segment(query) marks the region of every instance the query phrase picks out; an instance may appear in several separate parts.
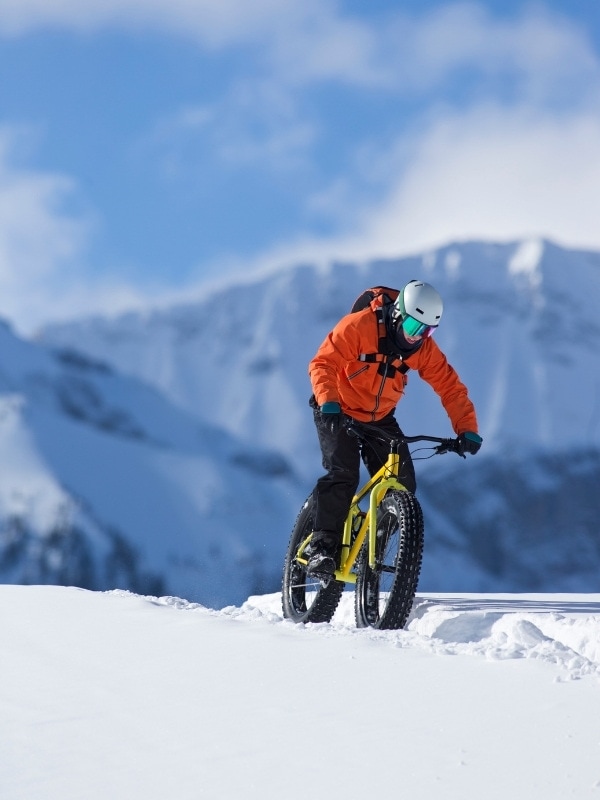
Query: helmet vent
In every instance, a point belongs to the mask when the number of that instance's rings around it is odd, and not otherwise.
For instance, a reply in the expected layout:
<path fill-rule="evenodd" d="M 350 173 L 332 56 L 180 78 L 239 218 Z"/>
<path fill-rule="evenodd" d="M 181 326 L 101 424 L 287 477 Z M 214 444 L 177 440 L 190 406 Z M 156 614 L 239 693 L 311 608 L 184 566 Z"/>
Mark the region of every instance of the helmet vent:
<path fill-rule="evenodd" d="M 437 326 L 442 315 L 443 305 L 440 295 L 430 284 L 415 281 L 411 281 L 400 293 L 396 301 L 397 311 L 403 320 L 406 316 L 410 316 L 429 326 Z"/>

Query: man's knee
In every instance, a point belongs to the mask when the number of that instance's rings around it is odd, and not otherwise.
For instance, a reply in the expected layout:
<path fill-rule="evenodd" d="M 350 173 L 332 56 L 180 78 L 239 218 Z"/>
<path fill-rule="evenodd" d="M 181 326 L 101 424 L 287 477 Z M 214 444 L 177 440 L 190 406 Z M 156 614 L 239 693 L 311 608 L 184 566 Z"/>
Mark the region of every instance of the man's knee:
<path fill-rule="evenodd" d="M 317 484 L 323 487 L 339 487 L 353 494 L 358 484 L 359 474 L 353 470 L 331 467 L 326 474 L 319 479 Z"/>

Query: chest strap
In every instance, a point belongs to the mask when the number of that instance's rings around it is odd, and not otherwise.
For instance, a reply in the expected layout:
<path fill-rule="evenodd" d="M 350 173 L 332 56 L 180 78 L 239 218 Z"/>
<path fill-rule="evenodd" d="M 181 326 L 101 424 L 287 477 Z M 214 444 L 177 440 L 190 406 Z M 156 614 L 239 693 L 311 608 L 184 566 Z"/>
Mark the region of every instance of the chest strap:
<path fill-rule="evenodd" d="M 385 373 L 388 377 L 392 378 L 397 370 L 403 374 L 410 370 L 409 365 L 402 361 L 401 356 L 395 355 L 390 356 L 380 353 L 369 353 L 367 354 L 361 354 L 357 357 L 359 361 L 370 363 L 379 363 L 378 373 Z M 396 361 L 401 363 L 394 364 Z"/>

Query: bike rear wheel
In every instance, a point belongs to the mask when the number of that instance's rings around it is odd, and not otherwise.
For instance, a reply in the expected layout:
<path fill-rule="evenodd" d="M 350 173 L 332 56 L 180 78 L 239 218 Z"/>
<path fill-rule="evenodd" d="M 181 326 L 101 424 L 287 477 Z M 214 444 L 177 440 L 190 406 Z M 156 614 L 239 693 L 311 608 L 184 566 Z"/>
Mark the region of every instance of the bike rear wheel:
<path fill-rule="evenodd" d="M 355 614 L 357 626 L 384 629 L 398 629 L 404 627 L 408 619 L 416 593 L 422 560 L 424 541 L 424 528 L 422 510 L 416 497 L 408 491 L 389 491 L 383 499 L 378 509 L 377 522 L 376 561 L 374 569 L 369 566 L 368 541 L 364 544 L 359 557 L 357 580 L 355 594 Z"/>
<path fill-rule="evenodd" d="M 341 598 L 345 584 L 333 579 L 325 586 L 317 579 L 307 574 L 305 565 L 301 564 L 296 558 L 299 548 L 312 533 L 314 516 L 313 507 L 313 499 L 311 494 L 300 511 L 293 529 L 285 559 L 282 592 L 283 617 L 301 623 L 310 623 L 329 622 L 333 616 Z"/>

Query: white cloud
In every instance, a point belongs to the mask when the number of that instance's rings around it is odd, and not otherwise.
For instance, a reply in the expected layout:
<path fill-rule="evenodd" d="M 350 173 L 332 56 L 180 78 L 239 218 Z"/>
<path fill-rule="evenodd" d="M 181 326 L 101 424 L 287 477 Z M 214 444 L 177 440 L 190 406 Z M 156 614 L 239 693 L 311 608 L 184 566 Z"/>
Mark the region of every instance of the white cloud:
<path fill-rule="evenodd" d="M 153 31 L 187 38 L 210 50 L 254 44 L 270 69 L 275 69 L 289 80 L 336 78 L 362 83 L 379 79 L 373 60 L 376 43 L 368 25 L 339 13 L 336 0 L 190 0 L 46 0 L 0 0 L 0 34 L 16 37 L 38 29 L 57 28 L 80 32 L 116 29 Z"/>
<path fill-rule="evenodd" d="M 561 105 L 581 110 L 600 103 L 600 62 L 584 29 L 558 13 L 525 3 L 518 14 L 495 16 L 484 4 L 472 2 L 447 3 L 411 15 L 399 12 L 385 16 L 374 15 L 367 21 L 342 14 L 342 4 L 328 0 L 149 0 L 0 0 L 0 31 L 17 33 L 52 25 L 74 30 L 96 30 L 110 27 L 145 28 L 194 39 L 206 49 L 255 45 L 252 65 L 261 60 L 264 69 L 235 80 L 217 104 L 186 107 L 162 123 L 148 138 L 141 152 L 158 149 L 165 172 L 175 177 L 193 172 L 200 137 L 205 137 L 212 155 L 227 165 L 260 163 L 274 169 L 309 168 L 312 148 L 319 140 L 319 121 L 303 115 L 298 94 L 290 89 L 290 83 L 338 78 L 358 84 L 368 83 L 392 94 L 415 94 L 430 103 L 443 102 L 444 92 L 466 70 L 472 87 L 455 104 L 474 107 L 483 100 L 500 96 L 517 107 L 525 103 L 543 112 L 546 107 Z M 322 187 L 320 197 L 309 200 L 308 206 L 325 208 L 328 203 L 334 217 L 349 217 L 353 209 L 335 211 L 331 188 Z M 356 195 L 355 176 L 336 177 L 338 198 Z M 369 152 L 368 143 L 362 142 L 356 152 Z M 376 159 L 370 168 L 374 176 Z"/>
<path fill-rule="evenodd" d="M 344 186 L 339 190 L 349 223 L 344 234 L 328 238 L 303 237 L 268 249 L 238 264 L 231 260 L 221 265 L 220 275 L 230 275 L 236 270 L 270 269 L 301 260 L 326 261 L 333 258 L 364 259 L 422 251 L 453 240 L 472 239 L 508 240 L 544 236 L 568 246 L 600 248 L 600 228 L 597 223 L 597 210 L 600 206 L 600 115 L 589 113 L 566 117 L 535 114 L 529 109 L 506 109 L 491 105 L 465 113 L 438 117 L 422 135 L 397 142 L 397 151 L 381 155 L 390 168 L 390 187 L 379 204 L 349 207 L 349 193 Z M 89 224 L 62 211 L 61 206 L 72 185 L 61 176 L 42 175 L 9 167 L 5 154 L 0 161 L 0 212 L 0 252 L 0 313 L 18 321 L 23 331 L 30 331 L 42 320 L 67 318 L 97 312 L 114 313 L 133 307 L 180 300 L 194 292 L 194 287 L 167 288 L 161 284 L 134 286 L 109 275 L 85 280 L 83 267 L 74 270 L 73 261 L 84 256 Z M 327 203 L 337 203 L 334 189 Z"/>
<path fill-rule="evenodd" d="M 250 45 L 255 48 L 253 57 L 283 84 L 336 79 L 359 85 L 376 85 L 400 92 L 423 92 L 446 84 L 457 71 L 473 67 L 482 77 L 493 78 L 503 75 L 518 79 L 522 91 L 555 95 L 583 78 L 598 80 L 598 63 L 586 33 L 564 15 L 524 2 L 522 12 L 497 17 L 483 3 L 467 2 L 441 3 L 432 9 L 409 14 L 401 11 L 364 18 L 344 13 L 341 1 L 333 0 L 166 0 L 0 0 L 0 35 L 17 36 L 41 29 L 56 28 L 86 33 L 103 30 L 145 30 L 192 39 L 208 51 Z"/>
<path fill-rule="evenodd" d="M 236 0 L 219 0 L 218 4 L 210 0 L 87 0 L 83 2 L 77 0 L 0 0 L 0 29 L 7 35 L 19 35 L 36 29 L 54 27 L 77 31 L 90 31 L 111 27 L 130 28 L 134 27 L 159 28 L 165 32 L 173 31 L 193 35 L 208 45 L 217 46 L 253 37 L 265 18 L 282 4 L 276 0 L 256 0 L 252 5 Z"/>
<path fill-rule="evenodd" d="M 600 116 L 590 112 L 568 117 L 534 114 L 529 109 L 506 109 L 490 106 L 459 115 L 441 117 L 419 136 L 398 142 L 398 152 L 382 155 L 390 170 L 390 187 L 378 204 L 349 207 L 349 192 L 340 191 L 349 223 L 345 232 L 330 238 L 303 237 L 270 249 L 257 257 L 256 264 L 268 267 L 305 260 L 326 261 L 333 258 L 364 259 L 395 256 L 422 251 L 454 240 L 485 239 L 500 241 L 543 236 L 567 246 L 600 249 L 598 213 L 600 206 Z M 336 202 L 335 186 L 328 202 Z"/>
<path fill-rule="evenodd" d="M 216 153 L 226 162 L 270 164 L 280 168 L 306 160 L 318 134 L 318 122 L 302 116 L 296 96 L 287 89 L 298 82 L 336 79 L 378 86 L 393 94 L 413 93 L 429 105 L 426 118 L 411 121 L 411 130 L 398 131 L 394 142 L 362 141 L 357 148 L 356 172 L 337 176 L 306 204 L 337 222 L 339 235 L 325 239 L 306 236 L 256 255 L 256 263 L 265 266 L 299 259 L 364 258 L 413 252 L 455 239 L 548 236 L 569 245 L 600 248 L 597 210 L 600 205 L 600 63 L 584 30 L 539 5 L 516 15 L 496 18 L 479 3 L 453 3 L 411 17 L 403 13 L 362 22 L 343 15 L 333 0 L 0 0 L 0 33 L 16 36 L 48 25 L 81 31 L 117 28 L 154 30 L 191 38 L 207 49 L 253 45 L 268 75 L 236 82 L 216 106 L 188 106 L 157 129 L 152 144 L 165 143 L 173 171 L 189 169 L 189 142 L 199 135 L 212 137 L 211 157 Z M 167 295 L 160 286 L 134 288 L 109 277 L 83 283 L 74 264 L 85 257 L 91 222 L 64 210 L 76 187 L 64 176 L 19 170 L 12 166 L 0 135 L 0 312 L 29 325 L 40 319 L 108 309 L 115 311 Z M 473 78 L 471 88 L 454 106 L 444 105 L 444 91 L 463 70 Z M 381 186 L 381 201 L 372 201 L 374 185 Z M 369 182 L 370 200 L 356 188 Z M 70 270 L 69 290 L 61 279 Z"/>
<path fill-rule="evenodd" d="M 89 221 L 66 210 L 67 204 L 73 199 L 74 185 L 66 176 L 36 172 L 15 166 L 16 154 L 16 140 L 27 136 L 27 131 L 2 128 L 0 132 L 0 313 L 12 316 L 24 306 L 34 308 L 45 301 L 38 292 L 43 282 L 67 268 L 81 250 L 89 232 Z"/>
<path fill-rule="evenodd" d="M 90 265 L 85 261 L 96 223 L 91 214 L 77 209 L 79 201 L 77 184 L 70 178 L 60 174 L 36 171 L 19 165 L 25 154 L 18 152 L 23 147 L 17 144 L 34 138 L 29 130 L 0 127 L 0 317 L 7 319 L 22 333 L 31 333 L 42 320 L 65 318 L 101 310 L 119 310 L 146 302 L 148 297 L 160 295 L 160 286 L 138 289 L 110 276 L 85 277 Z"/>
<path fill-rule="evenodd" d="M 507 239 L 533 235 L 547 236 L 572 245 L 600 247 L 600 229 L 597 223 L 597 211 L 600 206 L 600 118 L 592 113 L 565 117 L 556 117 L 534 114 L 529 110 L 482 109 L 441 120 L 414 146 L 413 156 L 406 171 L 397 177 L 396 185 L 379 208 L 368 211 L 363 221 L 364 240 L 375 250 L 385 248 L 387 252 L 421 248 L 432 242 L 471 238 Z"/>
<path fill-rule="evenodd" d="M 355 177 L 369 184 L 370 199 L 355 190 L 350 174 L 338 179 L 309 200 L 309 207 L 339 222 L 339 235 L 329 238 L 300 237 L 295 243 L 272 248 L 258 259 L 269 263 L 307 259 L 360 258 L 414 252 L 455 239 L 484 238 L 503 240 L 542 235 L 570 246 L 600 248 L 600 229 L 597 223 L 597 210 L 600 205 L 600 61 L 583 29 L 537 5 L 511 19 L 496 20 L 480 5 L 464 3 L 445 6 L 417 19 L 398 18 L 389 34 L 406 43 L 394 61 L 402 91 L 427 91 L 448 80 L 449 71 L 470 67 L 479 78 L 478 87 L 460 108 L 435 102 L 420 120 L 411 119 L 409 131 L 398 132 L 395 142 L 363 144 L 357 154 Z M 375 185 L 381 186 L 381 201 L 372 200 Z"/>
<path fill-rule="evenodd" d="M 396 47 L 394 62 L 399 86 L 406 91 L 426 91 L 449 84 L 459 71 L 471 69 L 470 79 L 480 88 L 486 86 L 494 91 L 499 91 L 498 79 L 507 78 L 512 81 L 509 92 L 538 101 L 554 99 L 566 91 L 576 90 L 580 96 L 590 81 L 597 83 L 600 79 L 600 68 L 592 44 L 584 29 L 562 14 L 545 10 L 541 3 L 533 7 L 525 3 L 522 12 L 511 16 L 495 17 L 482 3 L 447 3 L 419 17 L 399 16 L 381 35 L 389 41 L 402 42 L 402 47 Z"/>
<path fill-rule="evenodd" d="M 310 168 L 308 153 L 316 135 L 315 126 L 301 117 L 297 106 L 292 97 L 273 81 L 254 81 L 242 80 L 213 104 L 184 107 L 169 117 L 160 121 L 153 131 L 140 145 L 143 154 L 159 154 L 159 161 L 163 166 L 163 172 L 172 177 L 186 176 L 195 179 L 202 166 L 202 159 L 210 155 L 211 160 L 218 159 L 222 166 L 248 166 L 275 171 Z"/>
<path fill-rule="evenodd" d="M 462 121 L 461 127 L 453 124 L 432 133 L 411 170 L 391 199 L 387 212 L 372 228 L 376 236 L 391 228 L 393 217 L 400 216 L 407 228 L 418 224 L 421 234 L 438 240 L 453 237 L 485 237 L 502 239 L 539 234 L 580 246 L 600 247 L 600 230 L 597 224 L 597 210 L 600 204 L 600 125 L 597 116 L 553 120 L 520 118 L 516 115 L 501 120 L 493 113 L 479 112 Z M 430 220 L 423 224 L 426 212 Z"/>

